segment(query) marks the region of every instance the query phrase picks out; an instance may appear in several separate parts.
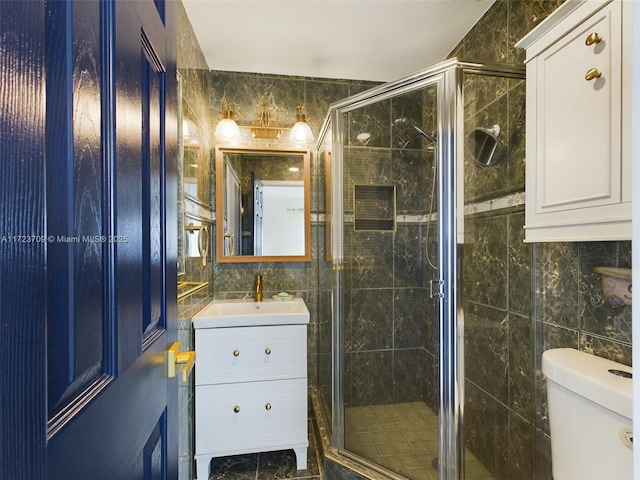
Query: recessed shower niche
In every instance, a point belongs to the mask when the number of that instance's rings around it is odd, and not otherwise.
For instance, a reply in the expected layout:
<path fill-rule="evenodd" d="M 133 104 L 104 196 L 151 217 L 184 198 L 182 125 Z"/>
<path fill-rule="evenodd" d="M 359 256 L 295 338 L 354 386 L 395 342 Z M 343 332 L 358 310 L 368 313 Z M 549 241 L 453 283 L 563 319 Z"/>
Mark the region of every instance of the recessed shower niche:
<path fill-rule="evenodd" d="M 394 185 L 354 185 L 354 230 L 359 231 L 395 231 L 396 204 L 395 200 L 396 196 L 396 190 Z"/>

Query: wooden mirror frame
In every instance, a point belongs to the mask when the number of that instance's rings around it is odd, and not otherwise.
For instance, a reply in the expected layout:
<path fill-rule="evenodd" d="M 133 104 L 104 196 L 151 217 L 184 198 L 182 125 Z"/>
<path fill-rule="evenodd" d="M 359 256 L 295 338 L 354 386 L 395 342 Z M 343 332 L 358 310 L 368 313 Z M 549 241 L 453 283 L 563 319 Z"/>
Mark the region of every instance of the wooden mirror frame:
<path fill-rule="evenodd" d="M 240 148 L 220 146 L 215 148 L 216 222 L 216 243 L 215 247 L 216 253 L 216 262 L 221 263 L 249 263 L 272 262 L 311 262 L 311 209 L 310 150 L 302 148 L 282 148 L 266 146 L 254 147 L 244 147 Z M 224 228 L 224 190 L 225 186 L 224 171 L 224 157 L 225 153 L 256 155 L 262 153 L 268 156 L 300 156 L 303 161 L 304 207 L 304 255 L 270 255 L 266 256 L 246 255 L 224 255 Z"/>

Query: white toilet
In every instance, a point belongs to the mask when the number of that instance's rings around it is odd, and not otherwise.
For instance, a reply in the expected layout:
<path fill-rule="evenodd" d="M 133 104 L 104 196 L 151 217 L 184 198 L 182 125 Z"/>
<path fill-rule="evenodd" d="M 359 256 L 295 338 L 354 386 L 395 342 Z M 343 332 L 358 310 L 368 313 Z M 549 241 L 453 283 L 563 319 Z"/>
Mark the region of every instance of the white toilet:
<path fill-rule="evenodd" d="M 615 362 L 570 348 L 545 350 L 542 357 L 542 370 L 546 377 L 552 457 L 553 480 L 619 480 L 632 479 L 632 389 L 631 368 Z"/>

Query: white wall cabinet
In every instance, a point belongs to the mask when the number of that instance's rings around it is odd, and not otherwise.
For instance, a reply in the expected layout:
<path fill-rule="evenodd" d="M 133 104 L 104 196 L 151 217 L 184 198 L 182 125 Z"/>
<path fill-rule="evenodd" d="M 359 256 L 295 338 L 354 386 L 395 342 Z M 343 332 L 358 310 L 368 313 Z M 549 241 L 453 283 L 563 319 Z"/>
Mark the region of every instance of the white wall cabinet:
<path fill-rule="evenodd" d="M 307 324 L 234 327 L 217 328 L 213 327 L 198 328 L 194 321 L 196 358 L 195 375 L 195 455 L 198 480 L 208 480 L 210 471 L 209 467 L 213 457 L 289 449 L 295 450 L 297 469 L 306 469 L 308 440 L 307 423 Z"/>
<path fill-rule="evenodd" d="M 631 239 L 630 71 L 629 50 L 631 32 L 629 3 L 618 0 L 598 0 L 580 1 L 568 0 L 515 46 L 526 48 L 527 87 L 526 196 L 525 242 L 616 240 Z"/>

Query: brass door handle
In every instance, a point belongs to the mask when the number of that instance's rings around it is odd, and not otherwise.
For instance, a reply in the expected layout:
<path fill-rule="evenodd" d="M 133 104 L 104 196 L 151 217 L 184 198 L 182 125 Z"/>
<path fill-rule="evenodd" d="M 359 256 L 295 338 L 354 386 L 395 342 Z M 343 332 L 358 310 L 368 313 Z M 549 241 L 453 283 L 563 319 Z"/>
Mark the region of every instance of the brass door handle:
<path fill-rule="evenodd" d="M 585 80 L 590 81 L 600 78 L 602 76 L 602 72 L 595 68 L 591 68 L 586 72 L 585 76 Z"/>
<path fill-rule="evenodd" d="M 603 37 L 598 34 L 597 32 L 594 32 L 587 36 L 585 43 L 588 47 L 589 46 L 596 44 L 596 45 L 600 43 L 602 41 Z"/>
<path fill-rule="evenodd" d="M 233 356 L 238 357 L 240 355 L 240 351 L 237 349 L 233 351 Z"/>
<path fill-rule="evenodd" d="M 270 355 L 271 354 L 271 350 L 268 346 L 265 350 L 265 354 L 268 355 Z"/>
<path fill-rule="evenodd" d="M 167 377 L 172 378 L 176 376 L 177 364 L 183 365 L 181 369 L 180 368 L 182 382 L 186 382 L 189 375 L 193 369 L 195 363 L 196 353 L 195 351 L 187 351 L 179 352 L 180 342 L 174 342 L 166 353 L 166 363 Z"/>
<path fill-rule="evenodd" d="M 269 411 L 269 409 L 270 411 L 272 407 L 270 403 L 268 403 L 265 405 L 265 409 Z"/>
<path fill-rule="evenodd" d="M 240 412 L 240 408 L 237 404 L 233 409 L 235 413 L 239 413 Z"/>

